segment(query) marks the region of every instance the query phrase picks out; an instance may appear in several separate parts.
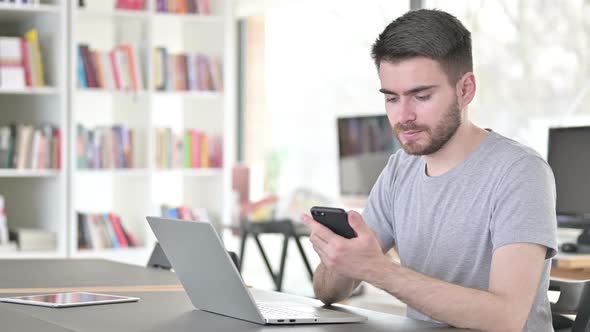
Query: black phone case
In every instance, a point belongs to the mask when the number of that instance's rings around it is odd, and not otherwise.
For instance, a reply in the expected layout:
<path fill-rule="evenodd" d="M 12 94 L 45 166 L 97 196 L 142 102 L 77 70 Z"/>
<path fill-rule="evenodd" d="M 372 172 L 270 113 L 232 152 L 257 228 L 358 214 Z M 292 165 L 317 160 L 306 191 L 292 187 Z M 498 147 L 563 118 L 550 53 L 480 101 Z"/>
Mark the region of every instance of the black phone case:
<path fill-rule="evenodd" d="M 349 224 L 346 211 L 342 209 L 338 208 L 322 207 L 313 207 L 310 209 L 313 219 L 327 227 L 335 233 L 341 236 L 349 239 L 356 237 L 356 234 Z"/>

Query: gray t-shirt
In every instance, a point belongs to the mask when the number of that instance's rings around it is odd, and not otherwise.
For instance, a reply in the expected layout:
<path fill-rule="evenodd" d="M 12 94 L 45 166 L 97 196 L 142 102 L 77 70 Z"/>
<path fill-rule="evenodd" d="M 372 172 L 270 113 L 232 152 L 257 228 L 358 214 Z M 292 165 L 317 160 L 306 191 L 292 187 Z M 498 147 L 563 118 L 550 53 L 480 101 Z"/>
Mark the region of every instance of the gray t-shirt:
<path fill-rule="evenodd" d="M 422 157 L 408 155 L 402 150 L 392 155 L 373 188 L 362 216 L 387 248 L 396 246 L 402 265 L 426 275 L 452 283 L 475 289 L 488 290 L 492 256 L 495 249 L 511 243 L 536 243 L 547 247 L 546 261 L 542 279 L 524 330 L 537 332 L 552 331 L 550 306 L 547 295 L 551 259 L 556 253 L 556 216 L 555 207 L 556 197 L 553 173 L 547 163 L 533 150 L 491 131 L 478 147 L 460 164 L 441 176 L 429 177 L 425 171 L 426 164 Z M 408 317 L 423 320 L 433 319 L 408 306 Z"/>

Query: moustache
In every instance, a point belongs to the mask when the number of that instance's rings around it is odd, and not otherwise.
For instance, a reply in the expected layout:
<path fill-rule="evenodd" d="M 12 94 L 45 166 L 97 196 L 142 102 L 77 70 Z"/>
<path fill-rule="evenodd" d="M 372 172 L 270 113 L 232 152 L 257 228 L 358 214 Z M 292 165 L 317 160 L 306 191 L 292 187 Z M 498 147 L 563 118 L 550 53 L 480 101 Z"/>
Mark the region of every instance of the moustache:
<path fill-rule="evenodd" d="M 428 127 L 419 125 L 414 123 L 409 123 L 401 124 L 403 123 L 399 123 L 394 126 L 394 130 L 397 134 L 398 133 L 405 131 L 428 131 L 429 129 Z"/>

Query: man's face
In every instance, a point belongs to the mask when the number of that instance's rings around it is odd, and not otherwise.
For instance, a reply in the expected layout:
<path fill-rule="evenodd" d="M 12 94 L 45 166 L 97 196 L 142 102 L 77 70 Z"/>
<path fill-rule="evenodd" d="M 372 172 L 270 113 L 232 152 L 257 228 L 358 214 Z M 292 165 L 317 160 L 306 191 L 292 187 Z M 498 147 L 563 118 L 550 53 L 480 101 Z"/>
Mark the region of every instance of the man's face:
<path fill-rule="evenodd" d="M 381 92 L 385 95 L 387 116 L 396 136 L 406 153 L 414 155 L 427 155 L 435 153 L 447 143 L 459 127 L 462 119 L 454 87 L 449 84 L 447 76 L 438 63 L 431 59 L 419 57 L 406 60 L 394 64 L 389 62 L 382 61 L 379 70 L 379 75 L 381 82 Z"/>

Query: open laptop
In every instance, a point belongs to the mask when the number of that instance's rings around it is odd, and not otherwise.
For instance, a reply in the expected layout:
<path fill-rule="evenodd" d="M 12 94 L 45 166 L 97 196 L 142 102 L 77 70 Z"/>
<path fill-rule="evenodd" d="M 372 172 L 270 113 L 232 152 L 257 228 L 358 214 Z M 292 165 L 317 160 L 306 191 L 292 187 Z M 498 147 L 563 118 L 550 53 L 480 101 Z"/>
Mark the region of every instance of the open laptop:
<path fill-rule="evenodd" d="M 367 317 L 327 309 L 320 306 L 316 307 L 293 303 L 257 303 L 248 290 L 235 266 L 232 262 L 217 233 L 211 224 L 206 222 L 190 222 L 178 220 L 154 217 L 147 217 L 148 222 L 195 308 L 260 324 L 303 324 L 326 323 L 350 323 L 366 321 Z"/>

